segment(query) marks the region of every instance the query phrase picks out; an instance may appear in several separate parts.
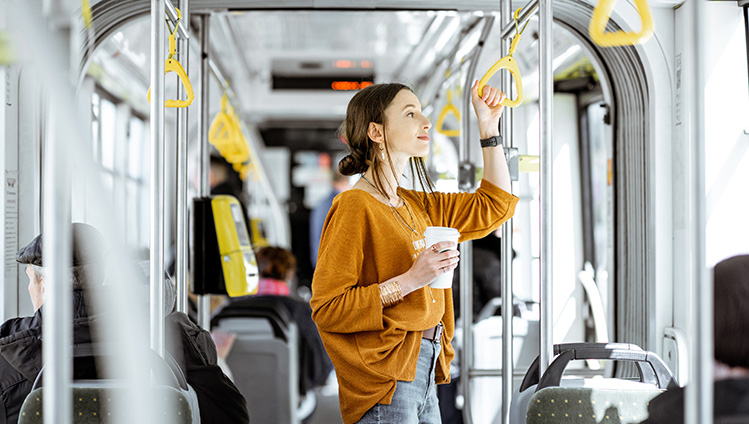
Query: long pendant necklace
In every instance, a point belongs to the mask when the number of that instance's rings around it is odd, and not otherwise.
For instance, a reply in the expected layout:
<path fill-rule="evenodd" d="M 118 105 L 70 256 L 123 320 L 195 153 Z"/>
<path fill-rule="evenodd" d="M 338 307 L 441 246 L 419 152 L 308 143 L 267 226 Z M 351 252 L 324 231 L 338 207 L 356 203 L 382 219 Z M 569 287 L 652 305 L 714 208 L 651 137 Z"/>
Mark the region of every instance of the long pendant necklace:
<path fill-rule="evenodd" d="M 413 215 L 407 202 L 401 196 L 396 193 L 399 199 L 403 201 L 403 203 L 408 211 L 412 226 L 408 225 L 404 218 L 390 202 L 390 198 L 387 196 L 377 187 L 365 177 L 362 174 L 362 179 L 375 189 L 378 193 L 386 199 L 387 203 L 395 214 L 401 223 L 405 225 L 413 234 L 408 234 L 414 244 L 413 233 L 418 236 L 420 234 L 415 230 L 416 224 Z M 431 285 L 429 288 L 429 292 L 432 303 L 437 303 L 433 295 Z M 413 248 L 416 249 L 415 243 Z"/>
<path fill-rule="evenodd" d="M 365 177 L 362 174 L 362 178 L 371 186 L 382 196 L 386 199 L 388 204 L 401 223 L 407 227 L 411 232 L 418 235 L 418 231 L 415 229 L 416 225 L 413 215 L 407 202 L 399 195 L 397 195 L 400 200 L 402 200 L 408 212 L 412 225 L 409 225 L 404 218 L 398 211 L 390 202 L 390 198 L 386 195 L 377 187 Z"/>

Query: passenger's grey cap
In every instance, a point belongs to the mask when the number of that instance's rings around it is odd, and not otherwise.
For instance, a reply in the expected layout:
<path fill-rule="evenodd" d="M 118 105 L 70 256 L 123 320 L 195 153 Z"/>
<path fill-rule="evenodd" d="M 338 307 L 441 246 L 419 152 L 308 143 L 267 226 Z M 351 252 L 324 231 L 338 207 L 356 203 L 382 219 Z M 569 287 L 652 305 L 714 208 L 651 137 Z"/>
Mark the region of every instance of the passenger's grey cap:
<path fill-rule="evenodd" d="M 104 244 L 103 237 L 100 232 L 90 225 L 81 223 L 72 223 L 72 266 L 76 266 L 90 264 L 102 264 Z M 41 234 L 36 237 L 26 246 L 20 249 L 16 255 L 16 262 L 24 264 L 30 264 L 39 266 L 43 266 L 42 256 L 43 248 L 43 235 Z"/>

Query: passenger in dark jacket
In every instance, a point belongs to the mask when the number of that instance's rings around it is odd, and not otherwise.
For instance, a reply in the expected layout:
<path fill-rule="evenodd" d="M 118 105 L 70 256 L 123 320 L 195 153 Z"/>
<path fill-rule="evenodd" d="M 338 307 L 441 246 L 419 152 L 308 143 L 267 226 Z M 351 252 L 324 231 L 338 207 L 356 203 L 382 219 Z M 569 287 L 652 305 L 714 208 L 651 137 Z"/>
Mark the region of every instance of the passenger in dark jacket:
<path fill-rule="evenodd" d="M 44 296 L 44 281 L 41 257 L 42 236 L 38 236 L 27 246 L 17 253 L 17 262 L 27 264 L 27 274 L 30 280 L 29 290 L 35 310 L 34 316 L 10 319 L 0 327 L 0 419 L 12 424 L 17 422 L 20 408 L 42 367 L 42 323 Z M 249 419 L 244 398 L 216 364 L 216 351 L 209 333 L 192 324 L 184 313 L 170 313 L 166 321 L 167 350 L 182 368 L 188 382 L 197 394 L 202 423 L 248 423 Z M 103 273 L 100 268 L 103 243 L 97 230 L 84 224 L 73 224 L 73 341 L 77 344 L 92 343 L 91 329 L 103 316 L 90 314 L 88 296 L 95 290 L 102 289 Z M 77 361 L 74 368 L 75 378 L 96 378 L 97 374 L 93 361 Z M 172 293 L 170 311 L 173 307 L 174 297 Z"/>
<path fill-rule="evenodd" d="M 749 255 L 739 255 L 719 262 L 714 268 L 713 280 L 714 290 L 714 379 L 714 417 L 723 419 L 732 423 L 749 423 L 749 324 L 749 268 Z M 684 388 L 677 388 L 668 390 L 651 401 L 649 407 L 649 418 L 641 424 L 679 424 L 684 422 Z"/>

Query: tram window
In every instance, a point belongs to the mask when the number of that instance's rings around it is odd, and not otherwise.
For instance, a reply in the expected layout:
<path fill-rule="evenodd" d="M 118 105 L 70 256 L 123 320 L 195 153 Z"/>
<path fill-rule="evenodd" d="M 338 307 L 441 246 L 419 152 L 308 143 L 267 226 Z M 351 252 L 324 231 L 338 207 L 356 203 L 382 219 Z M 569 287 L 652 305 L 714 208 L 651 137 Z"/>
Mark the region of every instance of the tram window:
<path fill-rule="evenodd" d="M 92 98 L 92 147 L 93 157 L 98 160 L 100 154 L 99 151 L 100 127 L 99 121 L 100 119 L 100 97 L 97 93 L 93 93 Z"/>
<path fill-rule="evenodd" d="M 123 231 L 122 235 L 130 247 L 146 247 L 148 243 L 148 201 L 149 189 L 146 173 L 149 162 L 148 155 L 149 136 L 146 122 L 137 115 L 115 97 L 98 89 L 92 96 L 92 150 L 94 159 L 99 163 L 103 187 L 114 205 L 122 212 L 119 216 L 122 221 L 119 226 Z M 87 209 L 88 205 L 81 205 Z"/>
<path fill-rule="evenodd" d="M 587 107 L 588 136 L 590 153 L 590 174 L 591 202 L 593 222 L 594 265 L 597 270 L 605 270 L 608 265 L 609 244 L 613 239 L 613 225 L 610 225 L 613 198 L 611 197 L 613 180 L 613 169 L 611 169 L 611 148 L 606 139 L 605 127 L 603 123 L 607 111 L 600 103 L 596 102 Z"/>
<path fill-rule="evenodd" d="M 100 108 L 101 142 L 100 144 L 101 152 L 100 162 L 106 172 L 115 173 L 114 165 L 115 137 L 117 112 L 114 104 L 110 101 L 106 99 L 101 99 Z"/>
<path fill-rule="evenodd" d="M 126 215 L 127 241 L 130 246 L 148 246 L 148 200 L 149 188 L 145 176 L 146 169 L 143 164 L 150 164 L 146 157 L 147 147 L 150 143 L 149 133 L 145 122 L 138 117 L 131 117 L 128 132 L 128 137 L 126 185 L 126 204 L 128 208 Z"/>

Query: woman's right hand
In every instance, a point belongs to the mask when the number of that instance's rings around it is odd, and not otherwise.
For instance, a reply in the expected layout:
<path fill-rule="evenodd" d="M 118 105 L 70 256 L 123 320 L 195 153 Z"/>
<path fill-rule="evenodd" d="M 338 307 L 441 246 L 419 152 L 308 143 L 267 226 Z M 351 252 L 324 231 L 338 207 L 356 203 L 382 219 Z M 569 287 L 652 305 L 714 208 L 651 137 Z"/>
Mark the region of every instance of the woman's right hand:
<path fill-rule="evenodd" d="M 427 285 L 441 274 L 452 271 L 458 266 L 460 253 L 455 242 L 443 241 L 428 247 L 419 254 L 411 268 L 405 274 L 401 280 L 401 291 L 404 296 L 409 293 Z"/>

